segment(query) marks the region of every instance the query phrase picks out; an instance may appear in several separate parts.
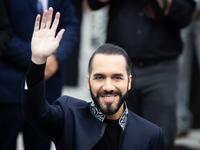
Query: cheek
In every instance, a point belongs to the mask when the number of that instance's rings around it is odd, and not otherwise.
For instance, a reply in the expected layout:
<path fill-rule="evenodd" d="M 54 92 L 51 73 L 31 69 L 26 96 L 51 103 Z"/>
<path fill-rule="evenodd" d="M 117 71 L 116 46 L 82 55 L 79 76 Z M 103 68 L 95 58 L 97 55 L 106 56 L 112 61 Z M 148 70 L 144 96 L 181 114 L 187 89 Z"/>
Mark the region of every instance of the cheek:
<path fill-rule="evenodd" d="M 126 83 L 120 83 L 116 86 L 118 90 L 122 92 L 122 94 L 126 93 L 127 92 L 128 84 Z"/>
<path fill-rule="evenodd" d="M 101 89 L 101 85 L 97 83 L 93 84 L 95 83 L 91 84 L 91 87 L 90 87 L 95 96 L 97 95 L 97 94 Z"/>

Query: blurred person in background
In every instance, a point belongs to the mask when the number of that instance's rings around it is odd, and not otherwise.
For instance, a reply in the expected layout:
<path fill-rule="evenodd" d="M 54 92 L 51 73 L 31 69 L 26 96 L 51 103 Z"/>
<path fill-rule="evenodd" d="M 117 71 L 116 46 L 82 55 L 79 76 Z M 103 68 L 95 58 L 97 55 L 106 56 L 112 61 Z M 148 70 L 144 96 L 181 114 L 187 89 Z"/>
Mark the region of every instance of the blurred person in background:
<path fill-rule="evenodd" d="M 4 55 L 4 53 L 8 50 L 10 41 L 11 41 L 12 35 L 12 29 L 10 25 L 6 10 L 5 9 L 4 1 L 2 0 L 0 0 L 0 21 L 1 19 L 0 24 L 0 57 Z"/>
<path fill-rule="evenodd" d="M 69 54 L 69 58 L 67 60 L 65 64 L 65 73 L 66 71 L 65 78 L 65 85 L 68 86 L 77 86 L 78 84 L 79 65 L 79 57 L 81 37 L 81 31 L 80 29 L 77 38 L 78 40 L 75 45 L 72 52 Z M 71 0 L 71 1 L 73 4 L 75 9 L 75 13 L 78 20 L 79 20 L 80 25 L 80 27 L 82 22 L 83 8 L 83 1 L 85 0 Z M 69 72 L 71 73 L 66 73 Z"/>
<path fill-rule="evenodd" d="M 57 98 L 61 95 L 61 91 L 64 83 L 64 66 L 65 62 L 68 58 L 69 54 L 72 50 L 74 45 L 77 40 L 79 25 L 78 21 L 74 13 L 74 8 L 70 0 L 44 0 L 40 1 L 34 0 L 17 1 L 13 0 L 5 0 L 5 5 L 8 12 L 8 16 L 13 30 L 13 37 L 8 51 L 0 61 L 0 66 L 1 70 L 0 77 L 0 98 L 1 106 L 1 116 L 4 116 L 3 120 L 0 120 L 1 124 L 0 145 L 0 150 L 16 150 L 16 140 L 19 132 L 21 131 L 23 134 L 23 140 L 24 146 L 26 150 L 50 150 L 50 141 L 42 136 L 25 121 L 22 115 L 21 108 L 21 84 L 28 68 L 31 57 L 31 40 L 34 27 L 34 23 L 37 13 L 42 14 L 44 10 L 51 6 L 54 8 L 55 12 L 59 11 L 62 15 L 60 21 L 58 29 L 65 28 L 65 33 L 59 46 L 56 50 L 48 59 L 46 63 L 45 75 L 46 85 L 46 96 L 50 104 L 52 104 L 56 98 Z"/>
<path fill-rule="evenodd" d="M 12 29 L 8 18 L 6 9 L 3 0 L 0 0 L 0 62 L 6 54 L 7 53 L 8 53 L 9 44 L 11 40 L 12 36 Z M 5 137 L 3 136 L 6 132 L 4 126 L 4 120 L 6 120 L 7 116 L 8 115 L 4 113 L 5 108 L 4 107 L 4 103 L 2 101 L 3 97 L 1 97 L 0 100 L 0 145 L 2 145 L 3 145 L 5 141 L 4 140 Z M 0 68 L 0 76 L 4 75 L 3 74 L 2 68 Z M 2 88 L 1 86 L 0 91 L 1 93 Z M 1 82 L 0 84 L 2 84 Z M 0 147 L 1 150 L 1 146 Z"/>
<path fill-rule="evenodd" d="M 131 89 L 129 92 L 129 97 L 127 101 L 128 107 L 134 112 L 161 127 L 163 131 L 165 139 L 166 148 L 170 148 L 174 146 L 174 141 L 176 133 L 176 108 L 178 68 L 178 57 L 182 50 L 182 43 L 180 35 L 180 29 L 188 25 L 192 17 L 195 6 L 195 2 L 191 0 L 124 0 L 88 0 L 88 3 L 92 10 L 96 10 L 107 5 L 110 7 L 109 14 L 109 19 L 107 29 L 107 38 L 106 42 L 116 44 L 125 49 L 133 62 L 132 72 L 133 80 Z"/>
<path fill-rule="evenodd" d="M 187 135 L 188 130 L 192 127 L 193 119 L 193 115 L 191 111 L 190 110 L 190 98 L 191 86 L 192 69 L 193 59 L 194 49 L 196 55 L 198 66 L 199 67 L 198 72 L 200 71 L 200 0 L 195 0 L 196 4 L 195 11 L 194 11 L 192 20 L 190 24 L 186 27 L 181 30 L 181 35 L 183 42 L 183 51 L 179 58 L 179 84 L 178 88 L 177 107 L 177 137 L 181 137 Z"/>

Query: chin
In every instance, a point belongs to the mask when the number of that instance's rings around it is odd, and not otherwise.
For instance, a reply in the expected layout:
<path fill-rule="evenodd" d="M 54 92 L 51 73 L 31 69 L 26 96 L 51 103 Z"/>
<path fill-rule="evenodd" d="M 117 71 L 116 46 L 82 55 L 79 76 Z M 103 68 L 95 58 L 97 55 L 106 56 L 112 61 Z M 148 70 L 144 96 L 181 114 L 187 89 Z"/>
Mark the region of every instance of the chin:
<path fill-rule="evenodd" d="M 90 90 L 90 94 L 97 108 L 100 109 L 103 114 L 108 115 L 112 115 L 116 113 L 117 111 L 118 113 L 118 111 L 124 102 L 127 98 L 128 96 L 128 92 L 126 92 L 123 96 L 120 91 L 118 95 L 119 97 L 119 99 L 114 101 L 110 103 L 101 102 L 100 97 L 99 95 L 98 97 L 98 93 L 96 97 L 93 92 L 92 91 L 92 90 Z M 91 87 L 89 88 L 91 89 Z"/>
<path fill-rule="evenodd" d="M 100 105 L 99 110 L 100 108 L 101 112 L 107 115 L 112 115 L 116 113 L 119 109 L 116 105 L 115 103 L 114 105 L 114 107 L 112 103 L 106 103 L 106 105 L 105 103 L 103 107 L 100 103 Z"/>

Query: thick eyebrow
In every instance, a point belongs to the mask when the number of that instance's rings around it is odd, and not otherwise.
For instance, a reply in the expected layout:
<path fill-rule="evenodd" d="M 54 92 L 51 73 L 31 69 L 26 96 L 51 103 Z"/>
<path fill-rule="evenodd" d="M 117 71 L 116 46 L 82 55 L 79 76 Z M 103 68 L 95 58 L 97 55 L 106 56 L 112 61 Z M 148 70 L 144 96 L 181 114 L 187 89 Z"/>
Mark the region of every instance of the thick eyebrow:
<path fill-rule="evenodd" d="M 98 77 L 105 77 L 105 75 L 101 73 L 95 73 L 93 76 L 93 78 Z M 111 75 L 113 76 L 111 77 L 122 77 L 123 79 L 124 75 L 120 73 L 116 73 Z"/>
<path fill-rule="evenodd" d="M 96 73 L 92 76 L 94 77 L 105 76 L 104 74 L 100 73 Z"/>
<path fill-rule="evenodd" d="M 124 77 L 124 75 L 120 73 L 117 73 L 112 75 L 113 76 L 117 77 L 115 76 L 120 77 Z"/>
<path fill-rule="evenodd" d="M 93 77 L 104 76 L 105 76 L 105 75 L 101 73 L 97 73 L 93 75 Z M 124 75 L 120 73 L 116 73 L 116 74 L 111 75 L 113 76 L 117 76 L 124 77 Z"/>

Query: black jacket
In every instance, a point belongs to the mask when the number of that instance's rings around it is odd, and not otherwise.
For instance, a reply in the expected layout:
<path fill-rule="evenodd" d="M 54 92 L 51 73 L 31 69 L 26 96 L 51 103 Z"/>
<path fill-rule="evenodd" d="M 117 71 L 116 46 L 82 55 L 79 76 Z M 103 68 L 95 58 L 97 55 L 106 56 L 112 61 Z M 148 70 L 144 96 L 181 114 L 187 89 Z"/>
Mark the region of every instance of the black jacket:
<path fill-rule="evenodd" d="M 23 106 L 23 112 L 25 117 L 29 123 L 41 133 L 55 143 L 57 150 L 90 150 L 102 137 L 104 133 L 107 124 L 103 122 L 105 117 L 106 116 L 95 107 L 94 103 L 88 103 L 85 101 L 74 98 L 67 96 L 61 96 L 51 107 L 45 99 L 45 83 L 44 78 L 41 82 L 34 87 L 24 91 Z M 119 149 L 124 150 L 159 150 L 164 147 L 164 141 L 163 134 L 161 128 L 150 122 L 140 117 L 133 113 L 126 107 L 125 111 L 119 120 L 119 123 L 122 129 L 121 134 L 120 141 L 120 145 Z"/>

